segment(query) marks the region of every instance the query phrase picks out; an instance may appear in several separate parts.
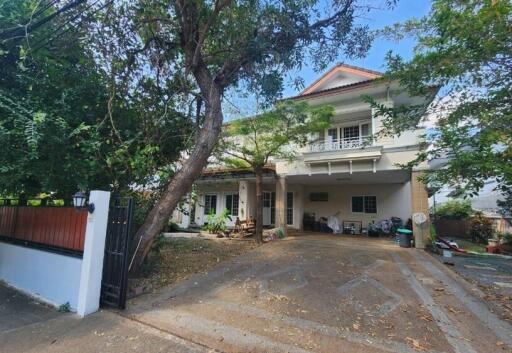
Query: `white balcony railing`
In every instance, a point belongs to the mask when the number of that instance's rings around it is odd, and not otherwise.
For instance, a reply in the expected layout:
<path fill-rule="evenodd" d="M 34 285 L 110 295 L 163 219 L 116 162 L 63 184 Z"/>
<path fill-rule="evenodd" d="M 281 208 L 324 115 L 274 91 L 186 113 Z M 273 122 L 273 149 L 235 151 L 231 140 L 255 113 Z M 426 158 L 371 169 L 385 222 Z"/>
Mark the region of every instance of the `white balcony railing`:
<path fill-rule="evenodd" d="M 343 150 L 360 149 L 366 147 L 373 146 L 372 140 L 372 136 L 345 138 L 337 139 L 327 139 L 329 140 L 315 142 L 309 145 L 309 152 L 317 152 L 332 151 Z"/>

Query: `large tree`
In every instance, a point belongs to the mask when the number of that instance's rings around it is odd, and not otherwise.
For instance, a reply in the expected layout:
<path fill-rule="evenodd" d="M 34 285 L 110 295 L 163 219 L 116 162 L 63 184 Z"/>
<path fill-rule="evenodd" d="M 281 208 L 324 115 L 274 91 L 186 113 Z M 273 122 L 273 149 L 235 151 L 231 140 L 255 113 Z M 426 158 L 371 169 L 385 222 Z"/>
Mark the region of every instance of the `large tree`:
<path fill-rule="evenodd" d="M 219 159 L 228 165 L 250 169 L 254 172 L 256 181 L 256 227 L 255 236 L 258 241 L 262 241 L 263 218 L 262 187 L 263 169 L 269 162 L 279 160 L 292 160 L 296 155 L 297 149 L 306 145 L 314 134 L 324 130 L 330 126 L 331 119 L 334 114 L 334 108 L 330 106 L 311 107 L 305 102 L 296 103 L 288 101 L 279 103 L 276 107 L 254 117 L 244 118 L 232 121 L 227 125 L 219 146 Z"/>
<path fill-rule="evenodd" d="M 408 165 L 410 167 L 435 158 L 448 158 L 447 164 L 440 168 L 429 171 L 423 179 L 433 185 L 450 185 L 470 195 L 475 195 L 489 178 L 497 180 L 500 188 L 506 190 L 512 188 L 512 5 L 510 0 L 434 0 L 428 16 L 396 25 L 383 31 L 384 35 L 400 39 L 405 35 L 417 36 L 418 42 L 413 58 L 409 61 L 391 53 L 387 56 L 388 70 L 383 80 L 398 81 L 409 94 L 415 96 L 431 96 L 425 105 L 397 106 L 391 109 L 370 100 L 384 119 L 385 134 L 397 134 L 423 123 L 434 124 L 428 131 L 426 144 L 416 160 Z"/>
<path fill-rule="evenodd" d="M 222 102 L 226 90 L 242 86 L 268 100 L 272 100 L 279 96 L 283 88 L 285 74 L 308 63 L 319 70 L 343 56 L 352 58 L 365 56 L 372 38 L 369 28 L 355 24 L 357 16 L 367 9 L 364 1 L 350 0 L 315 1 L 307 0 L 287 1 L 267 1 L 261 0 L 241 1 L 219 0 L 212 1 L 190 0 L 171 0 L 158 2 L 140 1 L 123 15 L 133 19 L 137 35 L 141 38 L 140 50 L 154 51 L 157 64 L 182 83 L 182 91 L 196 97 L 199 127 L 194 147 L 183 162 L 180 169 L 173 177 L 161 198 L 156 204 L 137 233 L 138 249 L 134 263 L 136 267 L 141 264 L 150 249 L 154 239 L 168 219 L 172 211 L 200 174 L 218 140 L 223 121 Z M 395 1 L 386 1 L 389 5 Z"/>
<path fill-rule="evenodd" d="M 67 1 L 63 2 L 25 0 L 0 2 L 0 143 L 3 147 L 0 157 L 0 194 L 4 196 L 24 193 L 31 197 L 41 193 L 52 194 L 62 197 L 69 197 L 79 188 L 98 188 L 116 191 L 125 191 L 132 185 L 156 185 L 157 179 L 167 180 L 173 171 L 172 166 L 190 142 L 188 138 L 193 132 L 192 119 L 181 111 L 177 112 L 174 108 L 178 103 L 169 97 L 174 97 L 175 88 L 167 78 L 159 79 L 154 72 L 146 70 L 145 74 L 128 81 L 112 74 L 111 66 L 104 64 L 110 57 L 102 54 L 102 38 L 109 33 L 97 33 L 105 19 L 98 17 L 105 4 L 90 5 L 82 1 Z M 142 64 L 131 63 L 131 72 L 141 69 Z M 124 63 L 114 62 L 119 66 Z"/>

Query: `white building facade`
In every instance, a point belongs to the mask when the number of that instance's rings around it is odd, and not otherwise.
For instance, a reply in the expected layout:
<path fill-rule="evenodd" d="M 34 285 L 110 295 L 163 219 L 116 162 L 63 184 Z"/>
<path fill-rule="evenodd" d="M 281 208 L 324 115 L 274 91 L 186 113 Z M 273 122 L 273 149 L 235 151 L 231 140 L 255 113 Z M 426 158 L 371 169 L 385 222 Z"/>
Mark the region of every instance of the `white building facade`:
<path fill-rule="evenodd" d="M 292 100 L 306 101 L 311 105 L 330 105 L 334 107 L 335 113 L 331 126 L 323 132 L 314 136 L 310 144 L 301 148 L 293 162 L 277 161 L 265 171 L 263 187 L 263 225 L 301 230 L 308 221 L 336 216 L 341 224 L 347 223 L 356 224 L 359 230 L 367 228 L 370 223 L 399 216 L 405 223 L 415 212 L 424 212 L 428 217 L 428 199 L 426 187 L 416 179 L 427 166 L 420 166 L 410 173 L 399 166 L 413 160 L 417 155 L 424 131 L 420 129 L 407 132 L 399 136 L 385 136 L 379 133 L 382 128 L 382 120 L 370 106 L 362 100 L 362 95 L 368 95 L 388 107 L 421 102 L 422 98 L 412 98 L 400 92 L 398 85 L 379 81 L 381 73 L 347 65 L 338 64 Z M 251 172 L 231 169 L 208 169 L 196 184 L 196 196 L 186 223 L 180 223 L 186 227 L 192 225 L 203 226 L 209 214 L 219 214 L 226 208 L 231 217 L 228 226 L 232 226 L 237 218 L 244 220 L 255 216 L 255 179 Z M 417 246 L 423 246 L 428 230 L 428 222 L 422 226 L 422 239 L 416 239 Z"/>

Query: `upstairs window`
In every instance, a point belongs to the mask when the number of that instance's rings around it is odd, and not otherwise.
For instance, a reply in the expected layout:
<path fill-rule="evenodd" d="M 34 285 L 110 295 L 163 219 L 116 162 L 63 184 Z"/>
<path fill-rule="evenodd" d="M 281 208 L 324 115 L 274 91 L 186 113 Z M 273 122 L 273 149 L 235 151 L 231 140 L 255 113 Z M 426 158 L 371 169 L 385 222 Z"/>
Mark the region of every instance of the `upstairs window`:
<path fill-rule="evenodd" d="M 358 138 L 359 136 L 359 125 L 355 125 L 357 126 L 344 127 L 343 130 L 343 136 L 345 139 L 349 139 Z"/>
<path fill-rule="evenodd" d="M 328 129 L 328 140 L 332 142 L 338 139 L 337 135 L 338 129 L 336 128 L 330 128 L 332 129 Z"/>
<path fill-rule="evenodd" d="M 370 135 L 370 133 L 369 124 L 367 123 L 363 124 L 361 124 L 361 136 L 366 137 Z"/>

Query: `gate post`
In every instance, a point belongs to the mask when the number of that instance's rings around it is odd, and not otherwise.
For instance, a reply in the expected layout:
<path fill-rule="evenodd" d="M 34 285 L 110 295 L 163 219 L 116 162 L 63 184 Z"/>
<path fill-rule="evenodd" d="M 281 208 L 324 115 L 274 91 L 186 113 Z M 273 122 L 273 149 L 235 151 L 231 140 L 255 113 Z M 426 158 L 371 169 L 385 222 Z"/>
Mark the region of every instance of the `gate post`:
<path fill-rule="evenodd" d="M 413 235 L 415 239 L 415 247 L 420 249 L 426 246 L 430 237 L 430 221 L 428 220 L 429 216 L 428 195 L 426 185 L 417 178 L 421 176 L 421 172 L 417 171 L 413 171 L 411 174 L 411 180 L 412 214 L 420 212 L 425 214 L 427 221 L 420 226 L 413 221 L 412 223 L 413 229 Z"/>
<path fill-rule="evenodd" d="M 78 315 L 82 317 L 97 311 L 99 307 L 100 296 L 104 254 L 109 208 L 110 192 L 104 191 L 94 190 L 90 192 L 89 203 L 94 203 L 95 209 L 93 213 L 88 215 L 81 271 L 80 287 L 79 292 L 77 310 Z"/>

